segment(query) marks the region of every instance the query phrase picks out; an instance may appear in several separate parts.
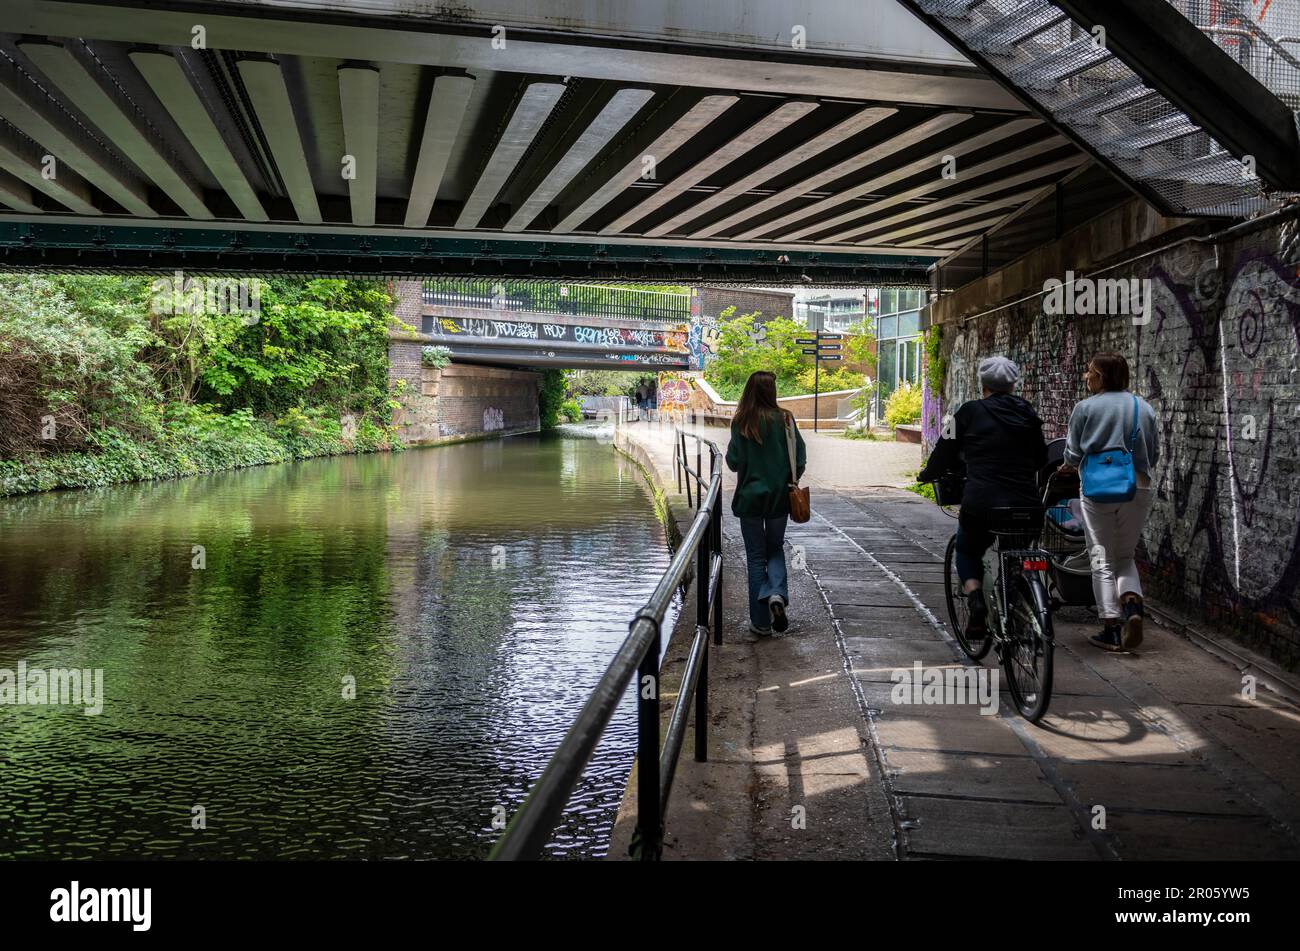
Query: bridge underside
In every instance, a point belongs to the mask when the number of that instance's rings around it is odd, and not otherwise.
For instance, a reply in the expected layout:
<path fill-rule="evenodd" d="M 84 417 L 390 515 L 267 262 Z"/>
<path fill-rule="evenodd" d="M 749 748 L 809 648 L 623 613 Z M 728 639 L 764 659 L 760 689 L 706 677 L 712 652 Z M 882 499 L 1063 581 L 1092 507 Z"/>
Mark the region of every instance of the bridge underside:
<path fill-rule="evenodd" d="M 1083 153 L 894 3 L 817 5 L 797 11 L 769 2 L 658 14 L 700 19 L 670 33 L 614 23 L 599 4 L 566 18 L 535 15 L 527 3 L 471 4 L 453 16 L 395 2 L 88 2 L 7 0 L 0 15 L 0 204 L 0 268 L 490 275 L 641 280 L 652 276 L 746 283 L 922 284 L 926 266 L 1010 217 L 1089 161 Z M 729 33 L 710 19 L 752 25 L 753 37 Z M 807 34 L 802 46 L 787 39 L 796 11 Z"/>

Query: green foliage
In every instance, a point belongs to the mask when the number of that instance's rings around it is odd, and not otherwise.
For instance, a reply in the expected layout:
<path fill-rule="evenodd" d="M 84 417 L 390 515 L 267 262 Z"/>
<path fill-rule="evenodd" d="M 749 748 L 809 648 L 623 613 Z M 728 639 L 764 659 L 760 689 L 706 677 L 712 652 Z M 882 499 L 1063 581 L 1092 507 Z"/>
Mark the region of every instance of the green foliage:
<path fill-rule="evenodd" d="M 559 412 L 561 417 L 568 422 L 577 422 L 581 420 L 582 416 L 582 408 L 580 402 L 576 400 L 570 399 L 562 403 Z"/>
<path fill-rule="evenodd" d="M 637 386 L 656 379 L 653 374 L 638 374 L 625 371 L 603 370 L 567 370 L 566 375 L 566 392 L 568 396 L 611 396 L 630 395 L 635 392 Z"/>
<path fill-rule="evenodd" d="M 387 330 L 391 300 L 378 282 L 331 280 L 294 281 L 278 279 L 267 282 L 262 292 L 260 320 L 245 327 L 238 314 L 229 316 L 238 326 L 234 333 L 216 333 L 206 355 L 201 394 L 229 410 L 247 407 L 259 415 L 277 415 L 296 405 L 328 405 L 361 413 L 382 411 L 387 395 Z"/>
<path fill-rule="evenodd" d="M 934 485 L 930 483 L 914 483 L 906 487 L 907 489 L 933 502 L 937 502 Z"/>
<path fill-rule="evenodd" d="M 771 372 L 776 376 L 778 396 L 791 396 L 814 392 L 814 377 L 818 375 L 817 392 L 856 389 L 864 385 L 863 373 L 842 364 L 823 363 L 820 374 L 815 374 L 812 356 L 801 352 L 805 347 L 795 341 L 812 333 L 804 327 L 782 316 L 769 319 L 760 328 L 755 325 L 756 314 L 735 316 L 735 307 L 730 307 L 720 315 L 717 354 L 706 366 L 705 378 L 724 400 L 738 399 L 749 376 L 758 370 Z M 874 367 L 873 340 L 865 325 L 858 325 L 861 332 L 844 338 L 844 354 L 854 366 Z"/>
<path fill-rule="evenodd" d="M 941 393 L 946 379 L 947 362 L 942 355 L 942 325 L 931 325 L 925 334 L 926 372 L 930 387 L 932 393 Z"/>
<path fill-rule="evenodd" d="M 451 361 L 451 351 L 449 347 L 438 345 L 426 345 L 421 348 L 421 362 L 423 366 L 440 369 L 448 365 Z"/>
<path fill-rule="evenodd" d="M 259 314 L 198 312 L 157 306 L 150 278 L 60 277 L 0 277 L 0 494 L 180 476 L 318 455 L 392 448 L 386 336 L 391 302 L 382 285 L 372 281 L 276 279 L 262 284 Z"/>
<path fill-rule="evenodd" d="M 147 332 L 137 324 L 117 333 L 82 318 L 60 281 L 42 276 L 0 277 L 0 457 L 27 451 L 44 452 L 83 447 L 96 429 L 113 426 L 131 435 L 146 436 L 158 428 L 161 394 L 147 367 L 136 359 L 135 353 L 149 342 Z"/>
<path fill-rule="evenodd" d="M 543 372 L 539 388 L 539 411 L 540 429 L 545 430 L 554 428 L 559 424 L 561 407 L 565 399 L 565 382 L 564 371 L 559 369 L 549 369 Z"/>
<path fill-rule="evenodd" d="M 844 334 L 843 347 L 846 362 L 856 366 L 866 373 L 874 373 L 877 365 L 876 340 L 872 319 L 868 318 L 850 326 Z"/>
<path fill-rule="evenodd" d="M 864 375 L 838 366 L 833 369 L 824 364 L 818 375 L 812 366 L 801 369 L 795 377 L 795 392 L 783 393 L 778 386 L 779 395 L 794 395 L 814 392 L 814 383 L 816 379 L 816 392 L 823 393 L 836 391 L 860 389 L 864 384 Z"/>
<path fill-rule="evenodd" d="M 914 423 L 920 419 L 922 411 L 922 394 L 920 388 L 909 383 L 904 383 L 892 392 L 886 402 L 884 410 L 884 421 L 892 428 L 896 426 Z"/>

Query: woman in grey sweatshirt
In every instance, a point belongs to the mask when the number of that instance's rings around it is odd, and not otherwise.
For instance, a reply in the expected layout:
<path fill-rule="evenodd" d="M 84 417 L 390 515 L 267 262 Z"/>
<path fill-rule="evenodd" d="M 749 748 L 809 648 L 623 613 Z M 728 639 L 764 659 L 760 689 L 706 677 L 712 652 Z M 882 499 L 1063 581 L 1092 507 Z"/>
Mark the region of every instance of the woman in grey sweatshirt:
<path fill-rule="evenodd" d="M 1086 538 L 1091 554 L 1093 587 L 1099 614 L 1104 624 L 1102 632 L 1089 640 L 1101 648 L 1113 651 L 1134 649 L 1142 642 L 1143 596 L 1134 553 L 1154 497 L 1150 475 L 1159 458 L 1159 434 L 1155 414 L 1149 403 L 1129 392 L 1130 369 L 1127 360 L 1117 352 L 1096 353 L 1085 369 L 1085 384 L 1092 395 L 1075 405 L 1070 418 L 1063 471 L 1073 471 L 1088 454 L 1125 447 L 1131 449 L 1137 484 L 1136 496 L 1130 501 L 1115 503 L 1096 502 L 1084 496 L 1081 505 Z M 1137 437 L 1132 439 L 1136 419 Z"/>

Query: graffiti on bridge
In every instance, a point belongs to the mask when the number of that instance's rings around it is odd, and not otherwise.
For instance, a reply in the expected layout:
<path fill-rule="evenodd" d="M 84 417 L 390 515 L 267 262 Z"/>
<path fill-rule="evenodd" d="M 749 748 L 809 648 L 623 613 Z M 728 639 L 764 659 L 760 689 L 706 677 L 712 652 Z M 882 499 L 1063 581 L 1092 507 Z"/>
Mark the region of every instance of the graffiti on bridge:
<path fill-rule="evenodd" d="M 685 325 L 679 325 L 669 330 L 650 330 L 644 329 L 495 320 L 482 318 L 440 318 L 438 324 L 440 333 L 448 335 L 461 335 L 492 339 L 498 338 L 572 342 L 589 346 L 613 349 L 632 347 L 659 347 L 678 353 L 687 353 L 687 334 Z"/>

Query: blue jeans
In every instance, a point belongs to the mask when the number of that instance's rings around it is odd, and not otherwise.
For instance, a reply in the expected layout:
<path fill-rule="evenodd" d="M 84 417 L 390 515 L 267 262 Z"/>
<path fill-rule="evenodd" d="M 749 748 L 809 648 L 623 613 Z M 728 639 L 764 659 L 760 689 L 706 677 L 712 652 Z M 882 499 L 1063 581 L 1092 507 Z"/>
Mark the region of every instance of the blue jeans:
<path fill-rule="evenodd" d="M 754 626 L 769 627 L 772 621 L 767 599 L 777 594 L 788 604 L 789 600 L 787 574 L 783 546 L 788 516 L 783 515 L 774 518 L 739 517 L 741 532 L 746 551 L 748 579 L 750 620 Z"/>

